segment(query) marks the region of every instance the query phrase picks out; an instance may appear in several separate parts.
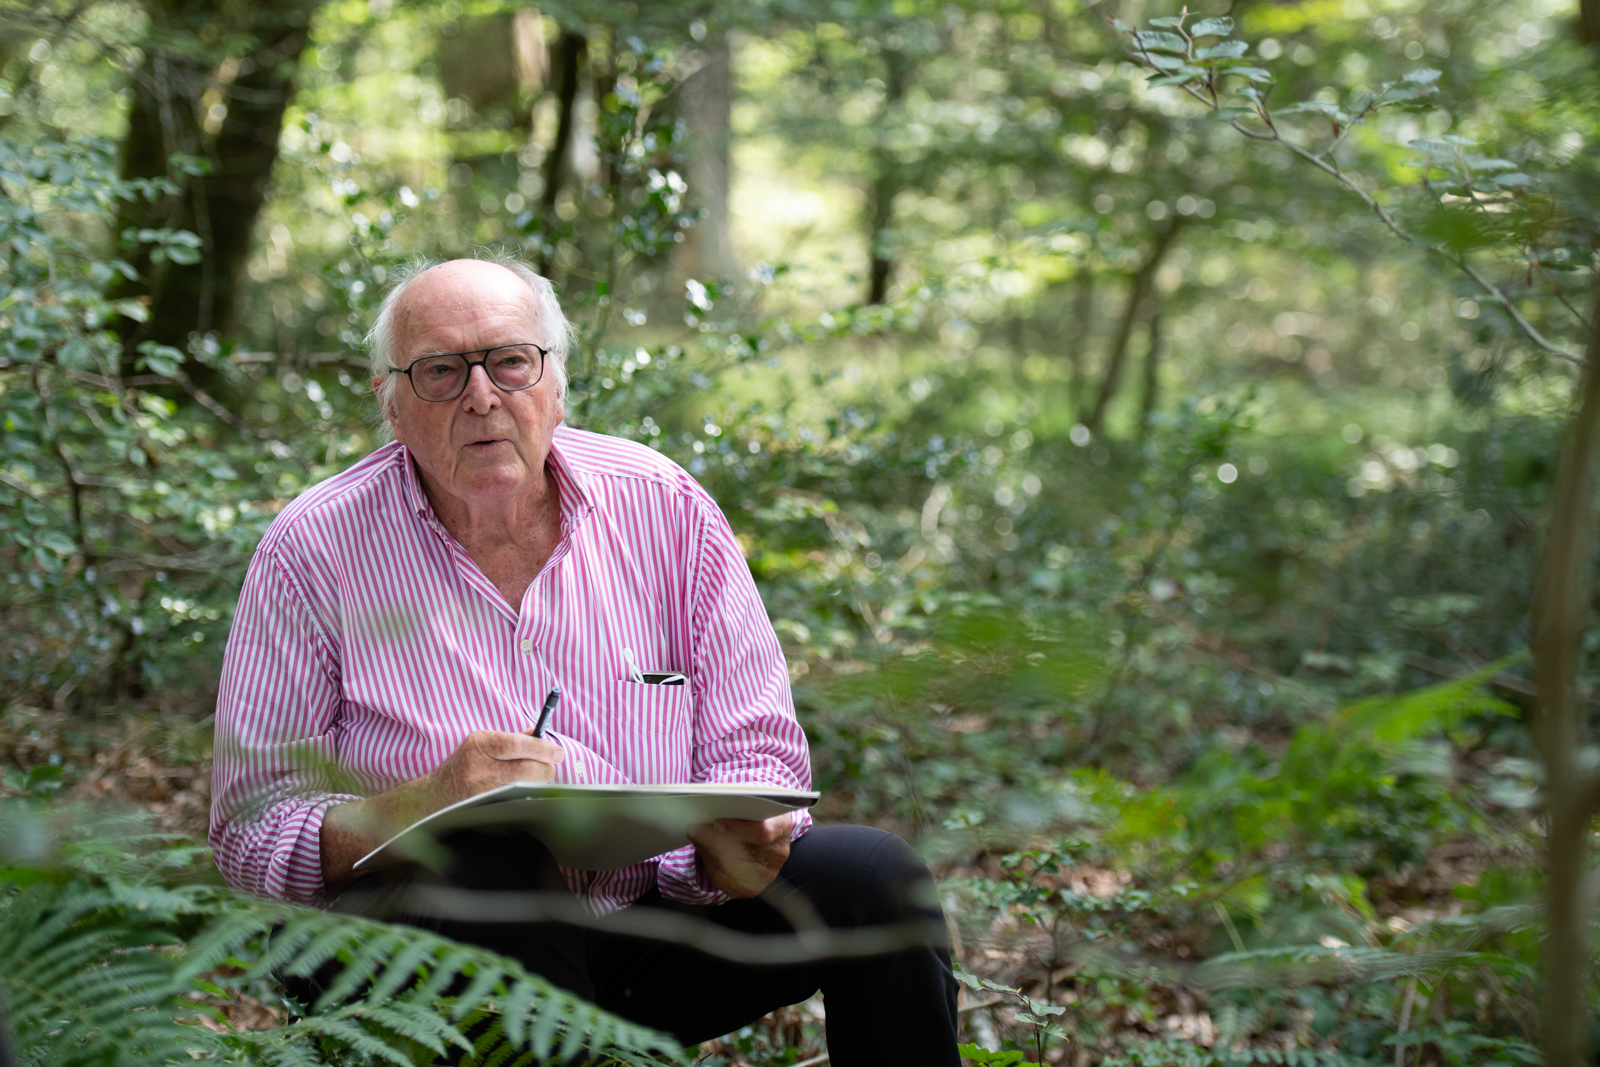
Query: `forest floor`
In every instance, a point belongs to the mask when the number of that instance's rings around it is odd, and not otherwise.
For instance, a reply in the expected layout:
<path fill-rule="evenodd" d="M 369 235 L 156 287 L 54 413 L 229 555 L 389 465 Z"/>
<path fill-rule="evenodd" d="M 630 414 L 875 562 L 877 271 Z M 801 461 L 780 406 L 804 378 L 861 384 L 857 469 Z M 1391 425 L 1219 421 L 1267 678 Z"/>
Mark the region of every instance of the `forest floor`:
<path fill-rule="evenodd" d="M 148 706 L 103 711 L 98 717 L 15 705 L 0 720 L 0 771 L 57 761 L 67 769 L 63 799 L 103 804 L 119 811 L 138 809 L 152 815 L 152 830 L 205 842 L 210 804 L 210 719 Z M 1151 977 L 1136 1001 L 1106 996 L 1093 974 L 1081 975 L 1070 945 L 1045 930 L 1004 916 L 975 935 L 969 922 L 952 922 L 957 962 L 968 971 L 998 985 L 1014 987 L 1036 1001 L 1065 1006 L 1062 1022 L 1069 1036 L 1079 1029 L 1096 1034 L 1095 1041 L 1071 1040 L 1045 1052 L 1044 1062 L 1085 1067 L 1129 1040 L 1182 1039 L 1210 1048 L 1219 1031 L 1200 989 Z M 1410 866 L 1373 885 L 1379 917 L 1395 928 L 1460 913 L 1462 905 L 1451 889 L 1474 882 L 1485 867 L 1510 858 L 1487 854 L 1479 842 L 1461 841 L 1434 849 L 1425 863 Z M 725 1067 L 819 1066 L 826 1063 L 821 997 L 776 1012 L 734 1035 L 702 1045 L 700 1063 Z M 961 989 L 962 1040 L 998 1049 L 1001 1035 L 1028 1031 L 1015 1017 L 1021 1009 L 1016 998 Z M 1050 876 L 1057 884 L 1083 894 L 1109 898 L 1129 880 L 1125 872 L 1081 865 Z M 1150 963 L 1167 976 L 1194 965 L 1196 953 L 1169 932 L 1155 931 L 1142 946 Z M 939 880 L 1000 875 L 993 856 L 936 865 Z M 273 1026 L 282 1013 L 262 1004 L 242 1004 L 229 1013 L 238 1027 Z M 1305 1037 L 1302 1026 L 1263 1036 L 1260 1047 L 1295 1048 Z"/>

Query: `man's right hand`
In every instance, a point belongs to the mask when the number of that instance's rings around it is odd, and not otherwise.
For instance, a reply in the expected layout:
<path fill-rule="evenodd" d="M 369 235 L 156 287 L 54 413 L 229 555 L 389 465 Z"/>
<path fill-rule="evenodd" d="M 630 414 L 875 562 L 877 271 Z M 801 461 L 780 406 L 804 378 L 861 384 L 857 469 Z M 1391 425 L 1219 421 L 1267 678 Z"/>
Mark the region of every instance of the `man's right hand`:
<path fill-rule="evenodd" d="M 519 782 L 546 782 L 554 780 L 557 766 L 566 759 L 564 751 L 552 741 L 527 735 L 492 731 L 476 731 L 468 735 L 448 757 L 430 773 L 363 800 L 337 805 L 326 811 L 320 835 L 321 861 L 326 896 L 333 897 L 354 880 L 353 864 L 408 825 L 440 809 L 498 787 Z"/>
<path fill-rule="evenodd" d="M 564 751 L 552 741 L 527 735 L 492 731 L 475 731 L 467 736 L 455 750 L 434 771 L 418 780 L 429 798 L 429 805 L 406 822 L 408 823 L 449 805 L 501 786 L 518 782 L 548 782 L 554 779 L 557 766 L 566 759 Z"/>

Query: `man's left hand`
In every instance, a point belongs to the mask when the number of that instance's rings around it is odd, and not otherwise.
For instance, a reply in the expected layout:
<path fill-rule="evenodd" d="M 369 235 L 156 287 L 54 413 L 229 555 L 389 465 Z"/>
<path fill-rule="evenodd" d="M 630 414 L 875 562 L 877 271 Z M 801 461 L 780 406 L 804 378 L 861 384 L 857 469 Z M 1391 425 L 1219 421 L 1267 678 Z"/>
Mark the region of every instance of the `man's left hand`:
<path fill-rule="evenodd" d="M 793 815 L 785 814 L 761 821 L 733 819 L 723 819 L 695 827 L 688 835 L 696 847 L 700 863 L 715 886 L 734 899 L 756 897 L 773 881 L 789 855 Z"/>

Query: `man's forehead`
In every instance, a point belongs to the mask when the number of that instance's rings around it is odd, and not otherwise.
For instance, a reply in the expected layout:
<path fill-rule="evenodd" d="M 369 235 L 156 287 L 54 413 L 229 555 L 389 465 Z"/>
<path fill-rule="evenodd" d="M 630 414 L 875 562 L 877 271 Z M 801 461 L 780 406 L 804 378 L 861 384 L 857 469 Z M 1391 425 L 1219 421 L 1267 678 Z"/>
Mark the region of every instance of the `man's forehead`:
<path fill-rule="evenodd" d="M 525 317 L 531 324 L 537 317 L 537 304 L 527 284 L 513 272 L 496 264 L 470 260 L 457 261 L 438 265 L 418 275 L 404 290 L 396 308 L 396 319 L 402 333 L 469 323 L 485 317 Z"/>
<path fill-rule="evenodd" d="M 402 305 L 409 308 L 435 303 L 459 305 L 510 300 L 533 307 L 532 294 L 524 281 L 510 270 L 498 264 L 473 260 L 456 260 L 436 265 L 416 276 L 402 295 Z"/>

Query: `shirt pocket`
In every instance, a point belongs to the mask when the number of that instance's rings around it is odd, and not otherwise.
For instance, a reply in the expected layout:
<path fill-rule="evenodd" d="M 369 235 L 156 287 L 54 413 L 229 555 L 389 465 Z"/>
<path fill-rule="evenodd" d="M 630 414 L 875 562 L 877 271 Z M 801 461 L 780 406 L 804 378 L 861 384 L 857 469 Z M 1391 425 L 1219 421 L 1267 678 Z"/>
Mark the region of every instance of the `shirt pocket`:
<path fill-rule="evenodd" d="M 605 758 L 637 784 L 672 784 L 690 781 L 692 739 L 691 722 L 692 694 L 689 684 L 670 686 L 616 680 L 602 687 L 597 699 L 595 727 L 607 750 Z"/>

